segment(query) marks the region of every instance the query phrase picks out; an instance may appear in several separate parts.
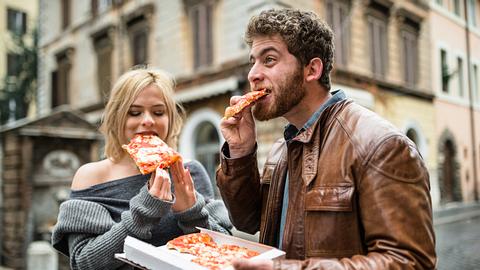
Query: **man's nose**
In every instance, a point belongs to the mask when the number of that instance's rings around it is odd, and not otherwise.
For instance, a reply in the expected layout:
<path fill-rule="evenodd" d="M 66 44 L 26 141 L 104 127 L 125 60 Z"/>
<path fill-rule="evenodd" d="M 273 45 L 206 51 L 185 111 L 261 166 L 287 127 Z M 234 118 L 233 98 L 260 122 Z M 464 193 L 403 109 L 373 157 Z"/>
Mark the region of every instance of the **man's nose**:
<path fill-rule="evenodd" d="M 247 77 L 250 83 L 257 83 L 263 80 L 264 76 L 260 66 L 255 64 L 251 67 Z"/>

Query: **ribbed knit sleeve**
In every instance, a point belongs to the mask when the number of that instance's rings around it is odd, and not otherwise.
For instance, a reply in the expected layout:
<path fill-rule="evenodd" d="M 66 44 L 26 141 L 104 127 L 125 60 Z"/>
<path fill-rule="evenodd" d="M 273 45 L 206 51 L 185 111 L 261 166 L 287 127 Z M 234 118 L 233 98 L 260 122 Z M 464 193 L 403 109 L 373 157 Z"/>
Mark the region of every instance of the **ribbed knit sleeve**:
<path fill-rule="evenodd" d="M 130 235 L 140 239 L 148 240 L 151 236 L 151 230 L 171 208 L 172 202 L 168 202 L 156 199 L 148 193 L 146 186 L 144 186 L 137 195 L 130 200 L 130 209 L 122 213 L 122 219 L 118 222 L 114 222 L 109 213 L 104 207 L 97 203 L 83 200 L 69 200 L 61 204 L 57 223 L 53 231 L 52 238 L 52 243 L 55 248 L 66 255 L 70 257 L 71 269 L 116 269 L 121 267 L 122 263 L 114 258 L 114 254 L 123 252 L 123 247 L 125 236 Z"/>

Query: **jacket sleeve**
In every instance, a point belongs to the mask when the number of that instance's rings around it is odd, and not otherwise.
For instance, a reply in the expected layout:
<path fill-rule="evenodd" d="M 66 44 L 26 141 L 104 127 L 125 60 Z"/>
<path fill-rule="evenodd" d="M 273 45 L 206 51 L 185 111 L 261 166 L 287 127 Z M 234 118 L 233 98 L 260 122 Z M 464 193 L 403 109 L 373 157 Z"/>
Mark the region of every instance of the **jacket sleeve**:
<path fill-rule="evenodd" d="M 217 169 L 216 180 L 222 197 L 229 211 L 231 220 L 236 228 L 242 231 L 252 234 L 256 233 L 260 228 L 261 213 L 262 205 L 262 194 L 260 186 L 260 177 L 257 165 L 256 152 L 244 157 L 233 159 L 228 157 L 228 144 L 225 142 L 221 152 L 221 166 Z"/>
<path fill-rule="evenodd" d="M 287 260 L 280 260 L 275 262 L 274 269 L 373 269 L 436 269 L 435 239 L 433 227 L 429 180 L 428 174 L 421 157 L 412 142 L 402 135 L 393 135 L 380 142 L 366 156 L 361 167 L 356 172 L 359 177 L 357 181 L 357 188 L 361 222 L 364 229 L 364 237 L 367 250 L 367 255 L 356 255 L 350 258 L 334 259 L 311 258 L 305 261 Z"/>

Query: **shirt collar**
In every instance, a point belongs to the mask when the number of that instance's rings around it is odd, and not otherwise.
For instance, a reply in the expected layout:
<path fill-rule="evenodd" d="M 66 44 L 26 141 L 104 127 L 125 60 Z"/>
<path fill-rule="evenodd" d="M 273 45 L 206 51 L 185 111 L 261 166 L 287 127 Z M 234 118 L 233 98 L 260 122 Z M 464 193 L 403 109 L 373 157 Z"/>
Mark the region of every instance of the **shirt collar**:
<path fill-rule="evenodd" d="M 310 128 L 319 118 L 321 114 L 325 109 L 334 104 L 347 98 L 343 90 L 336 90 L 331 92 L 332 96 L 318 108 L 316 112 L 312 115 L 299 131 L 295 126 L 291 124 L 287 124 L 284 130 L 284 137 L 286 141 L 289 141 Z"/>

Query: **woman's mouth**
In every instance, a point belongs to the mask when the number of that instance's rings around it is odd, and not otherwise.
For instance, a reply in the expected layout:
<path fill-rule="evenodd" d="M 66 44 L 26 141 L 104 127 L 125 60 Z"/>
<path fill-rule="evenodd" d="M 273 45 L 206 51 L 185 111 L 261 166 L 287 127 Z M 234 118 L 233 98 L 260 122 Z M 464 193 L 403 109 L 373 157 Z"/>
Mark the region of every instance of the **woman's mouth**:
<path fill-rule="evenodd" d="M 138 132 L 135 134 L 146 135 L 153 135 L 158 136 L 158 134 L 156 132 L 152 131 L 140 131 L 142 132 Z"/>

